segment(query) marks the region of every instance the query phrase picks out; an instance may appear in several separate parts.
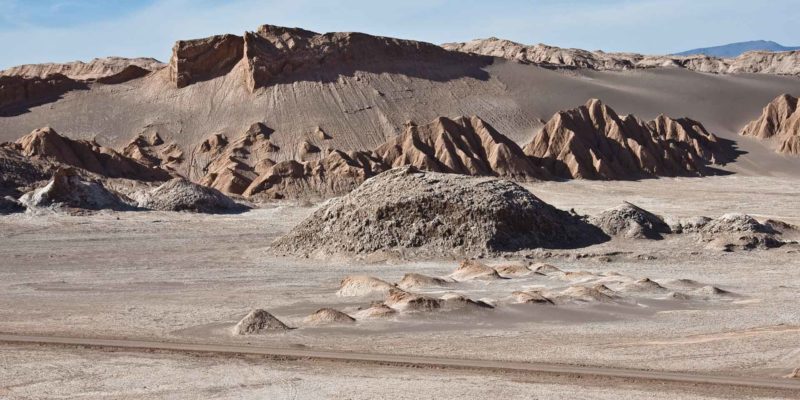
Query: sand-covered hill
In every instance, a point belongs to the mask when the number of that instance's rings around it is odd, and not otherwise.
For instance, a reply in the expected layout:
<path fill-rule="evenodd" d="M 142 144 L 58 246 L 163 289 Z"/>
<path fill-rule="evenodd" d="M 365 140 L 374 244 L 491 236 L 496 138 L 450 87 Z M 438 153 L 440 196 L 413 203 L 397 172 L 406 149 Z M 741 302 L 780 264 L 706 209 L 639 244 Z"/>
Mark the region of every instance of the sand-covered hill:
<path fill-rule="evenodd" d="M 785 94 L 778 97 L 771 102 L 764 108 L 760 117 L 746 125 L 742 132 L 742 135 L 755 137 L 759 139 L 769 139 L 773 141 L 777 152 L 792 155 L 800 155 L 800 108 L 798 108 L 798 98 Z"/>
<path fill-rule="evenodd" d="M 736 154 L 730 142 L 722 140 L 710 133 L 698 122 L 685 118 L 676 120 L 662 115 L 651 121 L 643 122 L 631 115 L 620 117 L 609 107 L 596 99 L 591 99 L 583 106 L 570 110 L 559 112 L 550 119 L 523 149 L 538 164 L 556 176 L 564 178 L 605 179 L 633 179 L 650 176 L 698 176 L 715 173 L 708 166 L 715 164 L 723 165 L 735 158 Z"/>
<path fill-rule="evenodd" d="M 267 25 L 242 35 L 224 35 L 176 42 L 170 65 L 122 83 L 108 84 L 56 74 L 42 77 L 0 76 L 0 140 L 13 141 L 35 129 L 50 125 L 67 138 L 90 139 L 151 166 L 160 166 L 179 173 L 198 183 L 206 179 L 214 187 L 246 191 L 255 180 L 282 182 L 310 176 L 323 167 L 304 163 L 336 164 L 355 174 L 373 161 L 369 153 L 388 142 L 399 140 L 410 125 L 422 126 L 441 117 L 455 121 L 459 115 L 475 116 L 521 147 L 555 113 L 572 108 L 590 98 L 601 98 L 619 110 L 648 120 L 661 114 L 692 118 L 720 139 L 741 140 L 743 155 L 724 168 L 734 171 L 761 174 L 795 174 L 800 162 L 779 156 L 755 141 L 743 140 L 738 134 L 746 123 L 757 117 L 766 102 L 782 93 L 800 91 L 800 78 L 769 74 L 701 74 L 685 68 L 653 68 L 624 71 L 582 68 L 569 71 L 553 70 L 534 64 L 510 62 L 503 58 L 447 51 L 436 45 L 356 33 L 319 33 Z M 257 122 L 268 128 L 271 152 L 268 157 L 237 158 L 236 165 L 226 161 L 208 165 L 214 156 L 197 150 L 214 137 L 228 139 L 228 146 L 220 154 L 232 155 L 244 133 Z M 533 175 L 525 165 L 514 164 L 512 169 L 498 174 Z M 508 142 L 485 156 L 514 155 Z M 28 67 L 19 70 L 66 72 L 66 68 Z M 272 161 L 278 166 L 272 175 L 264 175 Z M 455 154 L 466 148 L 454 145 Z M 332 153 L 335 161 L 322 161 Z M 452 159 L 460 159 L 472 149 Z"/>
<path fill-rule="evenodd" d="M 498 57 L 519 62 L 537 65 L 550 68 L 585 68 L 597 70 L 624 70 L 675 67 L 701 72 L 722 74 L 741 73 L 756 73 L 790 75 L 800 75 L 800 51 L 773 52 L 769 51 L 754 51 L 746 52 L 734 58 L 721 58 L 698 54 L 686 56 L 653 56 L 634 53 L 608 53 L 601 51 L 589 51 L 580 49 L 562 48 L 543 44 L 527 45 L 493 37 L 486 39 L 478 39 L 461 43 L 447 43 L 442 46 L 447 49 L 467 53 Z"/>

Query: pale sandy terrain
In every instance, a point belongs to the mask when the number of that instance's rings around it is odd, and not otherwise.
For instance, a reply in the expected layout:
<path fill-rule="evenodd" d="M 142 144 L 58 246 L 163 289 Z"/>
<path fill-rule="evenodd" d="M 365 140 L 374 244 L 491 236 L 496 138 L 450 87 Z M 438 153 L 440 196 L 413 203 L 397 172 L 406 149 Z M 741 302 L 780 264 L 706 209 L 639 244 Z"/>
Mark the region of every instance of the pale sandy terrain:
<path fill-rule="evenodd" d="M 729 375 L 781 377 L 800 365 L 798 293 L 798 247 L 791 246 L 765 251 L 724 253 L 707 249 L 690 236 L 659 241 L 616 241 L 540 259 L 569 271 L 613 272 L 665 282 L 684 277 L 735 292 L 736 297 L 684 303 L 643 300 L 626 305 L 577 305 L 550 309 L 510 306 L 484 312 L 406 316 L 384 321 L 360 321 L 351 326 L 302 327 L 302 319 L 320 307 L 333 307 L 347 311 L 369 304 L 368 299 L 336 297 L 339 281 L 346 275 L 367 274 L 395 283 L 408 271 L 443 277 L 456 269 L 458 260 L 405 261 L 401 260 L 327 260 L 276 258 L 269 253 L 268 244 L 313 210 L 288 203 L 236 215 L 207 216 L 178 213 L 103 213 L 91 216 L 24 215 L 0 216 L 0 332 L 146 339 L 284 346 L 351 351 L 562 363 L 674 371 L 701 371 Z M 593 214 L 627 200 L 659 214 L 686 216 L 745 212 L 800 224 L 799 181 L 789 178 L 733 176 L 696 179 L 663 179 L 634 182 L 574 182 L 533 184 L 528 188 L 552 205 Z M 30 383 L 38 379 L 34 360 L 76 368 L 89 364 L 101 371 L 97 380 L 74 375 L 64 389 L 95 385 L 92 390 L 125 391 L 119 388 L 137 384 L 136 375 L 117 378 L 134 363 L 143 372 L 153 365 L 166 371 L 178 364 L 186 366 L 167 373 L 159 389 L 171 394 L 181 380 L 195 379 L 204 365 L 224 371 L 219 397 L 244 396 L 277 387 L 250 387 L 235 371 L 262 371 L 268 380 L 301 378 L 300 390 L 343 384 L 364 372 L 359 368 L 322 373 L 323 379 L 302 381 L 303 377 L 321 376 L 316 366 L 291 364 L 272 367 L 266 372 L 247 362 L 158 356 L 119 355 L 111 360 L 91 352 L 76 359 L 73 351 L 50 352 L 9 347 L 2 352 L 3 380 L 23 383 L 22 389 L 5 388 L 14 395 L 52 389 L 59 376 L 51 370 L 40 387 Z M 281 333 L 233 338 L 229 328 L 249 310 L 261 306 L 298 329 Z M 522 286 L 542 283 L 534 280 L 516 279 L 493 283 L 468 283 L 454 289 L 471 297 L 497 300 Z M 453 382 L 474 382 L 468 375 L 455 374 L 429 384 L 459 387 L 446 392 L 457 397 L 461 387 Z M 544 398 L 557 398 L 564 393 L 582 393 L 580 388 L 548 389 L 537 386 Z M 367 379 L 378 388 L 391 386 L 400 375 L 385 374 Z M 506 387 L 507 383 L 499 377 L 490 387 Z M 610 393 L 592 390 L 594 398 L 606 398 Z M 620 252 L 605 259 L 593 255 Z M 634 391 L 619 396 L 642 397 Z M 90 360 L 103 359 L 101 366 Z"/>

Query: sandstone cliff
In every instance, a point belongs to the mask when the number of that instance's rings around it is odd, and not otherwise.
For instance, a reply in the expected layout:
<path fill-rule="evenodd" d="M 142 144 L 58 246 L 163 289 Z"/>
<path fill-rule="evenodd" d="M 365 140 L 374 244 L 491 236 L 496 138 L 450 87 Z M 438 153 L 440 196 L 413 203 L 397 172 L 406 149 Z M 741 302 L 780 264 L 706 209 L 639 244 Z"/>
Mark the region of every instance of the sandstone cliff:
<path fill-rule="evenodd" d="M 798 106 L 798 98 L 785 94 L 778 97 L 771 102 L 764 108 L 760 117 L 746 125 L 741 134 L 747 136 L 752 136 L 761 139 L 770 139 L 776 142 L 776 150 L 780 153 L 794 155 L 800 155 L 800 109 Z"/>

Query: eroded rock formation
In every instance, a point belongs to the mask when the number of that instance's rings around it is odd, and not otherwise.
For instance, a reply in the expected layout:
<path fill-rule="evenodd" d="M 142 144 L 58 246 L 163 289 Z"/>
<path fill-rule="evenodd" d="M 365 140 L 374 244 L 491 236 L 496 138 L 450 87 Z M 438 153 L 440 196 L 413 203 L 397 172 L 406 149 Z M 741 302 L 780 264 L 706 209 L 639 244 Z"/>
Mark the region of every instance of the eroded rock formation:
<path fill-rule="evenodd" d="M 794 155 L 800 155 L 800 109 L 798 106 L 798 98 L 792 96 L 787 94 L 783 94 L 772 101 L 764 108 L 760 117 L 746 125 L 741 134 L 747 136 L 751 136 L 760 139 L 769 139 L 775 141 L 776 151 L 780 153 Z"/>
<path fill-rule="evenodd" d="M 101 146 L 94 141 L 74 140 L 60 135 L 50 127 L 45 127 L 34 131 L 13 143 L 8 143 L 1 145 L 10 150 L 15 151 L 26 157 L 46 160 L 75 167 L 107 177 L 118 178 L 124 178 L 143 181 L 162 181 L 170 178 L 169 173 L 163 169 L 150 167 L 119 153 L 112 149 Z"/>
<path fill-rule="evenodd" d="M 542 44 L 526 45 L 493 37 L 486 39 L 478 39 L 462 43 L 447 43 L 442 46 L 448 50 L 503 58 L 526 64 L 532 64 L 548 68 L 564 68 L 569 69 L 580 68 L 598 70 L 622 70 L 669 67 L 682 68 L 700 72 L 725 74 L 732 73 L 757 73 L 791 75 L 800 75 L 800 51 L 775 52 L 757 51 L 747 52 L 735 58 L 726 59 L 702 55 L 682 56 L 650 56 L 633 53 L 608 53 L 601 51 L 589 51 L 580 49 L 562 48 Z"/>
<path fill-rule="evenodd" d="M 170 80 L 179 88 L 185 87 L 193 83 L 214 78 L 226 74 L 242 59 L 244 42 L 241 36 L 227 34 L 212 36 L 207 38 L 191 40 L 182 40 L 175 43 L 172 56 L 169 63 Z"/>
<path fill-rule="evenodd" d="M 428 124 L 420 126 L 409 124 L 403 133 L 373 151 L 390 167 L 410 165 L 422 170 L 477 176 L 495 176 L 518 180 L 532 180 L 545 178 L 548 174 L 536 166 L 513 141 L 498 132 L 480 118 L 474 117 L 460 117 L 453 120 L 441 116 Z"/>
<path fill-rule="evenodd" d="M 166 66 L 162 63 L 152 58 L 136 58 L 106 57 L 104 58 L 96 58 L 88 62 L 50 63 L 21 65 L 0 71 L 0 76 L 17 76 L 25 78 L 44 78 L 56 74 L 60 74 L 73 80 L 89 82 L 96 81 L 102 83 L 120 83 L 143 76 Z"/>
<path fill-rule="evenodd" d="M 578 108 L 560 112 L 553 116 L 524 148 L 525 153 L 534 158 L 535 162 L 557 176 L 563 178 L 606 179 L 634 179 L 651 176 L 699 176 L 715 172 L 707 167 L 711 164 L 723 164 L 735 158 L 736 154 L 731 144 L 706 131 L 700 123 L 687 118 L 673 119 L 662 115 L 649 122 L 643 122 L 632 116 L 619 117 L 614 111 L 599 100 L 593 99 Z"/>
<path fill-rule="evenodd" d="M 27 108 L 56 100 L 69 91 L 87 88 L 84 84 L 57 73 L 41 77 L 25 77 L 16 75 L 10 76 L 0 75 L 0 116 L 15 115 L 25 112 Z"/>

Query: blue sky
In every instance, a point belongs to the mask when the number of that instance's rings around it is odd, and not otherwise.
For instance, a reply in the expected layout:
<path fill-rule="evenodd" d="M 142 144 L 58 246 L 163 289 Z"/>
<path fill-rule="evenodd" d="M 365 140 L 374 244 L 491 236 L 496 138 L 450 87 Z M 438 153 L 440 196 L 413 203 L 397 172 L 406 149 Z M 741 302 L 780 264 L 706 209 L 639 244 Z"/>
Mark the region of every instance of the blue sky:
<path fill-rule="evenodd" d="M 319 32 L 336 31 L 357 31 L 439 43 L 494 36 L 531 44 L 544 43 L 566 47 L 660 54 L 738 41 L 768 39 L 787 45 L 800 45 L 800 0 L 747 1 L 743 0 L 530 0 L 481 1 L 473 0 L 404 0 L 400 1 L 334 0 L 326 1 L 294 0 L 0 0 L 0 68 L 27 63 L 85 60 L 100 56 L 150 56 L 167 61 L 174 40 L 195 38 L 221 33 L 241 33 L 265 23 L 301 27 Z"/>

